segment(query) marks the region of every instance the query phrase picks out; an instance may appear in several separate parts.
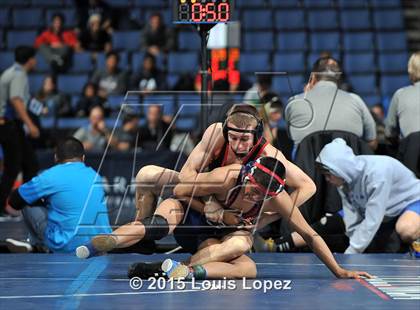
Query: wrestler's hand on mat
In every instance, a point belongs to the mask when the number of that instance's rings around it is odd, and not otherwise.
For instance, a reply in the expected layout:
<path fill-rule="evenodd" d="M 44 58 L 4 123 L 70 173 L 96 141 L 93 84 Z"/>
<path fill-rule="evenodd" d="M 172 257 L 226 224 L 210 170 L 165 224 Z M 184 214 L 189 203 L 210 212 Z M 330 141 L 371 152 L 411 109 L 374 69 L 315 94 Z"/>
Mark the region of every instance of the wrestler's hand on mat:
<path fill-rule="evenodd" d="M 375 277 L 366 272 L 362 271 L 355 271 L 343 269 L 341 269 L 337 277 L 341 279 L 355 279 L 366 278 L 370 279 Z"/>

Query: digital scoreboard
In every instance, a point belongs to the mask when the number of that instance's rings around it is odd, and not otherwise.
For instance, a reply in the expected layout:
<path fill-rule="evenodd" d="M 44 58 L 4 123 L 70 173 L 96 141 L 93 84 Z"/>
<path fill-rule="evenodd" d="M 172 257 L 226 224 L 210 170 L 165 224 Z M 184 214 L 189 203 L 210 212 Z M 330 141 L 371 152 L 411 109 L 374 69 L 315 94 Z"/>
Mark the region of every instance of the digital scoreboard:
<path fill-rule="evenodd" d="M 211 24 L 222 23 L 230 21 L 232 13 L 232 1 L 228 0 L 174 0 L 174 4 L 173 19 L 174 23 L 183 24 Z"/>

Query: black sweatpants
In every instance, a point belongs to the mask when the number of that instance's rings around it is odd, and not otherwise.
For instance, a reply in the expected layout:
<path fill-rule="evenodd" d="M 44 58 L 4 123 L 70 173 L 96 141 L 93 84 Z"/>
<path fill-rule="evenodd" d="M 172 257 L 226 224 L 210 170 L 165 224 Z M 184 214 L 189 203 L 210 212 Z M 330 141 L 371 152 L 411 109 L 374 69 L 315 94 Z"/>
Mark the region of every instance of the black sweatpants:
<path fill-rule="evenodd" d="M 23 181 L 26 182 L 28 181 L 37 174 L 39 167 L 35 152 L 30 141 L 26 136 L 21 121 L 7 121 L 6 123 L 0 126 L 0 143 L 2 147 L 4 155 L 4 169 L 0 181 L 0 213 L 4 213 L 4 209 L 6 204 L 7 199 L 13 187 L 15 181 L 20 171 L 23 173 Z"/>

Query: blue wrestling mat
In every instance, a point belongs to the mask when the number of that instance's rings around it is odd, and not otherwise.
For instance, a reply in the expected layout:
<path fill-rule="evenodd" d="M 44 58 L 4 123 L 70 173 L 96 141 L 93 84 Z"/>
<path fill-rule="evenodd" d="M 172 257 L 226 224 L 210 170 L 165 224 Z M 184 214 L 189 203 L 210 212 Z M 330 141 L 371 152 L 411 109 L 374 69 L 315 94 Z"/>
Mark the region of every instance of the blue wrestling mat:
<path fill-rule="evenodd" d="M 257 263 L 258 278 L 254 280 L 221 280 L 189 282 L 147 281 L 129 281 L 126 276 L 127 268 L 130 263 L 141 261 L 156 261 L 169 257 L 165 255 L 146 256 L 134 254 L 117 254 L 100 257 L 89 260 L 80 260 L 71 255 L 15 254 L 0 255 L 1 274 L 0 289 L 0 309 L 36 309 L 42 307 L 48 309 L 244 309 L 401 309 L 420 309 L 420 260 L 415 260 L 406 254 L 344 255 L 336 255 L 338 262 L 348 269 L 364 270 L 378 277 L 371 280 L 337 280 L 315 255 L 306 254 L 255 254 L 251 255 Z M 170 256 L 180 260 L 187 256 L 178 254 Z"/>

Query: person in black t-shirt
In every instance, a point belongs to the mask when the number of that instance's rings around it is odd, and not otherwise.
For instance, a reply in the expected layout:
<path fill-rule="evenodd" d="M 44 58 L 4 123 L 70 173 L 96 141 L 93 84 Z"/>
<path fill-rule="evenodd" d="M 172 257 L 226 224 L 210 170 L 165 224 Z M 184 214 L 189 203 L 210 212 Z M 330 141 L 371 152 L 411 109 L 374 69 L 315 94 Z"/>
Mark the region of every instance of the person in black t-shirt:
<path fill-rule="evenodd" d="M 88 28 L 82 31 L 79 36 L 79 40 L 82 48 L 85 50 L 92 52 L 104 52 L 108 53 L 112 50 L 111 37 L 104 29 L 101 29 L 101 18 L 99 14 L 95 14 L 89 17 Z"/>
<path fill-rule="evenodd" d="M 169 149 L 172 138 L 172 131 L 170 128 L 168 131 L 169 125 L 163 121 L 162 116 L 162 112 L 160 106 L 156 105 L 152 105 L 148 107 L 147 116 L 147 123 L 140 128 L 138 146 L 144 149 L 155 150 L 159 145 L 159 149 L 164 148 Z"/>

